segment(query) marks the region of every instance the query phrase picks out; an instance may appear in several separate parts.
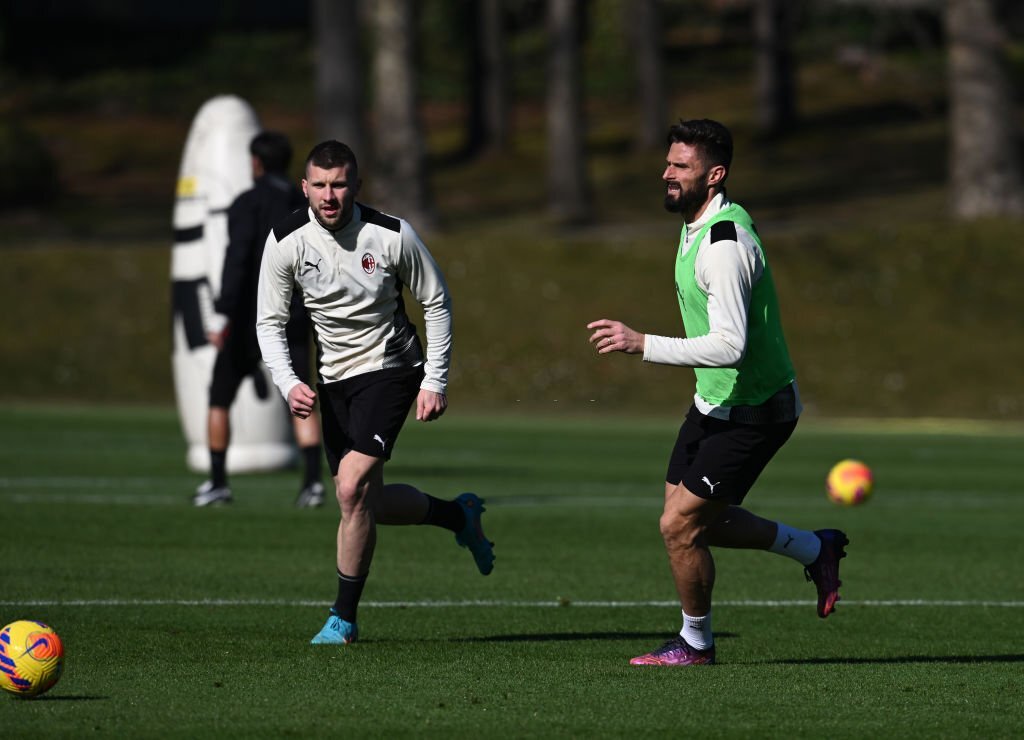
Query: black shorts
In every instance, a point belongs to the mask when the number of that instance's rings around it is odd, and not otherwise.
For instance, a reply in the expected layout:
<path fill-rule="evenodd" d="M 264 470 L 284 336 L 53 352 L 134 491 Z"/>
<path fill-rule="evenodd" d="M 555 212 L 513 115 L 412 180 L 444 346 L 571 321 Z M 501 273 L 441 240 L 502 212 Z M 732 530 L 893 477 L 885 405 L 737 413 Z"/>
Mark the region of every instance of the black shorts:
<path fill-rule="evenodd" d="M 366 373 L 342 380 L 318 385 L 323 431 L 323 443 L 332 475 L 337 475 L 341 460 L 347 452 L 353 450 L 374 457 L 389 459 L 400 431 L 418 394 L 424 374 L 423 366 L 411 368 L 393 368 Z"/>
<path fill-rule="evenodd" d="M 259 370 L 260 354 L 255 337 L 248 337 L 236 332 L 229 332 L 223 348 L 217 353 L 211 379 L 209 404 L 215 407 L 230 408 L 244 379 L 249 376 L 253 377 L 258 398 L 266 398 L 270 388 L 264 373 Z M 293 368 L 298 378 L 308 385 L 311 379 L 310 332 L 308 321 L 292 319 L 286 325 L 286 335 Z"/>
<path fill-rule="evenodd" d="M 710 417 L 700 413 L 695 407 L 691 407 L 682 425 L 669 461 L 666 482 L 672 485 L 682 484 L 692 493 L 702 498 L 734 504 L 740 504 L 770 460 L 789 438 L 796 427 L 797 420 L 764 424 L 747 424 Z"/>

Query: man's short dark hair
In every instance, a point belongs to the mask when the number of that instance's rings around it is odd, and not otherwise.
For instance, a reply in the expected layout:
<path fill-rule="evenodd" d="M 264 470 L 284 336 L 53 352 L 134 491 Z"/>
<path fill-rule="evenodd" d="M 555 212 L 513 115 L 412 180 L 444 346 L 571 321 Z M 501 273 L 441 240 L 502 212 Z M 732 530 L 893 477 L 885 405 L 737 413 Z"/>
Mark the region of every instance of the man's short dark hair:
<path fill-rule="evenodd" d="M 306 159 L 305 165 L 308 169 L 310 164 L 322 169 L 333 169 L 350 165 L 353 175 L 359 171 L 356 156 L 349 146 L 335 140 L 329 140 L 320 143 L 313 147 Z"/>
<path fill-rule="evenodd" d="M 733 145 L 731 133 L 722 123 L 709 119 L 695 119 L 693 120 L 680 120 L 678 124 L 671 126 L 667 136 L 667 142 L 670 147 L 674 143 L 682 143 L 695 147 L 700 151 L 705 164 L 709 166 L 723 165 L 728 172 L 733 154 Z"/>
<path fill-rule="evenodd" d="M 260 160 L 265 171 L 273 173 L 282 174 L 286 172 L 290 163 L 292 155 L 292 148 L 288 139 L 285 135 L 274 131 L 265 131 L 256 135 L 250 143 L 249 149 L 251 154 Z"/>

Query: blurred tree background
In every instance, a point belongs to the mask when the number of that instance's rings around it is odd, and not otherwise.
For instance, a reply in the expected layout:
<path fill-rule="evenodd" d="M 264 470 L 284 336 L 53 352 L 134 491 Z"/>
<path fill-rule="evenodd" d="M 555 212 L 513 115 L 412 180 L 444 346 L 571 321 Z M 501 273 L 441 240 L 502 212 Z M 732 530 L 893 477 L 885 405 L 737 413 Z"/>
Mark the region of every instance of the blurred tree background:
<path fill-rule="evenodd" d="M 303 2 L 185 0 L 166 6 L 85 0 L 7 0 L 0 9 L 0 285 L 6 303 L 0 322 L 1 399 L 11 402 L 171 403 L 169 312 L 170 219 L 178 164 L 191 118 L 207 98 L 229 92 L 249 100 L 265 125 L 290 135 L 299 159 L 318 139 L 337 137 L 355 144 L 363 167 L 365 201 L 408 218 L 422 231 L 451 282 L 457 318 L 452 407 L 580 413 L 610 410 L 678 414 L 693 392 L 688 370 L 644 366 L 635 358 L 594 356 L 586 341 L 586 322 L 605 315 L 653 333 L 681 334 L 670 274 L 680 223 L 661 209 L 665 129 L 677 118 L 713 117 L 731 126 L 737 143 L 729 194 L 753 212 L 773 263 L 790 342 L 810 414 L 1024 419 L 1023 273 L 1024 213 L 1020 148 L 1024 7 L 1008 0 L 314 0 Z"/>

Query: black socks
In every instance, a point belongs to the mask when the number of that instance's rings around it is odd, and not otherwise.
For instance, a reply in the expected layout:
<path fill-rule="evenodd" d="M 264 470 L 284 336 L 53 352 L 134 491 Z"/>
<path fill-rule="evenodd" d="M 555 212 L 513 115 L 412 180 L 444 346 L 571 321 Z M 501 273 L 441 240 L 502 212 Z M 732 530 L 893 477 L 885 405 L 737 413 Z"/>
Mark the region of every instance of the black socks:
<path fill-rule="evenodd" d="M 355 625 L 357 609 L 368 575 L 358 576 L 347 576 L 338 571 L 338 591 L 337 598 L 332 610 L 342 619 Z"/>
<path fill-rule="evenodd" d="M 305 472 L 305 476 L 303 484 L 304 487 L 321 481 L 321 446 L 318 444 L 300 448 L 300 453 L 302 457 Z"/>
<path fill-rule="evenodd" d="M 219 451 L 210 450 L 211 468 L 211 482 L 215 488 L 227 487 L 226 460 L 227 450 Z"/>
<path fill-rule="evenodd" d="M 428 501 L 428 511 L 421 524 L 441 527 L 456 533 L 462 530 L 465 525 L 465 514 L 461 506 L 455 501 L 447 501 L 425 494 Z"/>

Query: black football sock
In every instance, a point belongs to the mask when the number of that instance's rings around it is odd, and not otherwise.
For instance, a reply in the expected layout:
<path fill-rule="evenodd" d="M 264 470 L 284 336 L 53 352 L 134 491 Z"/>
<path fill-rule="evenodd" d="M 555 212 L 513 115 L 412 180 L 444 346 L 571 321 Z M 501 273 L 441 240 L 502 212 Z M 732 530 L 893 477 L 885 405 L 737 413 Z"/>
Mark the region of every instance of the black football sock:
<path fill-rule="evenodd" d="M 227 451 L 218 451 L 210 450 L 211 470 L 211 480 L 214 488 L 227 487 L 226 460 Z"/>
<path fill-rule="evenodd" d="M 368 575 L 358 576 L 347 576 L 338 571 L 338 593 L 333 609 L 334 613 L 342 619 L 355 625 L 357 609 Z"/>
<path fill-rule="evenodd" d="M 304 487 L 317 482 L 321 482 L 321 449 L 319 444 L 300 448 L 305 470 Z"/>
<path fill-rule="evenodd" d="M 428 501 L 428 510 L 421 524 L 441 527 L 456 533 L 462 530 L 466 523 L 465 514 L 461 506 L 455 501 L 447 501 L 425 494 Z"/>

